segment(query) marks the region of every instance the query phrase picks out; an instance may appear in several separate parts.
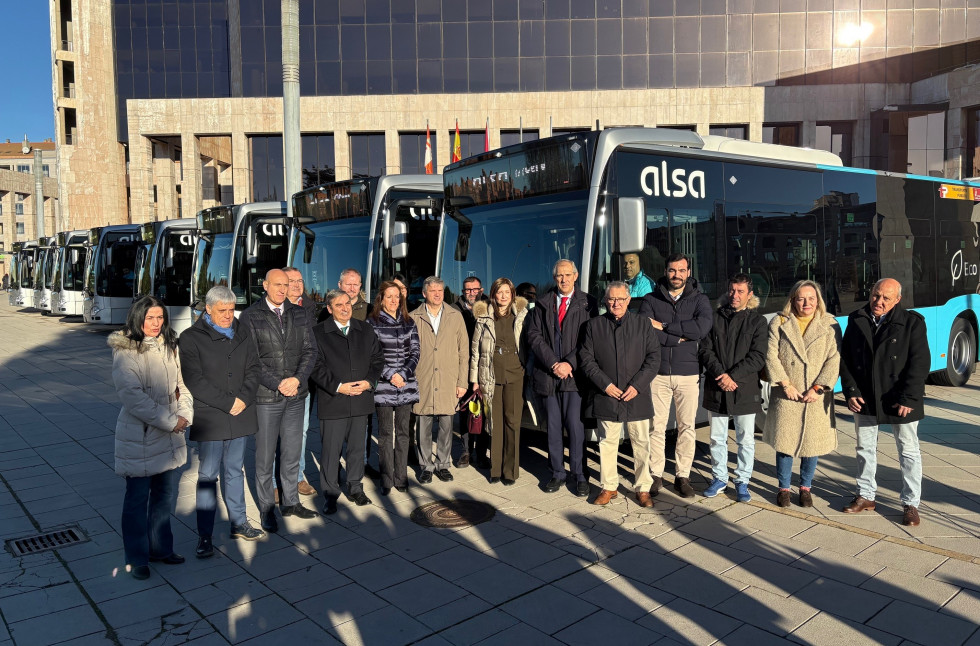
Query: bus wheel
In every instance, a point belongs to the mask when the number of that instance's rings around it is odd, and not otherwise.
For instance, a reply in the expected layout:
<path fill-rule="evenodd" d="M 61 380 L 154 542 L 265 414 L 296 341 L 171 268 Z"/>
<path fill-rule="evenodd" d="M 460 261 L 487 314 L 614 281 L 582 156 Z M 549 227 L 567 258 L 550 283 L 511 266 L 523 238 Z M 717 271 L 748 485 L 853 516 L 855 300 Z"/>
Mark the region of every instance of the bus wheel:
<path fill-rule="evenodd" d="M 974 370 L 977 355 L 976 350 L 976 338 L 972 326 L 963 318 L 958 318 L 954 320 L 949 339 L 949 345 L 947 353 L 947 364 L 945 369 L 934 373 L 935 382 L 940 385 L 959 387 L 967 383 Z"/>

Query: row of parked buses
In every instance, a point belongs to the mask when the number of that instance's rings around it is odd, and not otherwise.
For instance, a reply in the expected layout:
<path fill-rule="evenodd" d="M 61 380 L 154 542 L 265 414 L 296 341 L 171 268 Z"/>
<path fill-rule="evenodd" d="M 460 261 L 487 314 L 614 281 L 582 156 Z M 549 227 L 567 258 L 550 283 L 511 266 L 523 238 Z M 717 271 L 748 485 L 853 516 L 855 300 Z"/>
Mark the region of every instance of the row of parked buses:
<path fill-rule="evenodd" d="M 293 217 L 287 218 L 285 202 L 216 207 L 199 212 L 196 219 L 104 227 L 21 244 L 17 246 L 11 302 L 61 314 L 84 314 L 86 322 L 120 324 L 134 298 L 150 293 L 164 300 L 178 329 L 189 325 L 210 286 L 226 284 L 237 294 L 239 311 L 262 297 L 262 281 L 267 269 L 291 265 L 302 271 L 309 296 L 319 304 L 347 266 L 360 270 L 369 300 L 381 281 L 399 273 L 409 286 L 411 305 L 420 300 L 422 280 L 433 273 L 445 279 L 448 301 L 459 295 L 466 277 L 477 276 L 486 284 L 500 276 L 533 284 L 541 295 L 552 285 L 552 264 L 561 257 L 578 263 L 581 288 L 599 298 L 608 282 L 627 278 L 625 258 L 636 256 L 643 272 L 654 281 L 665 272 L 664 259 L 674 252 L 686 253 L 702 290 L 713 300 L 725 292 L 730 274 L 748 273 L 766 315 L 781 309 L 794 282 L 810 278 L 822 284 L 828 308 L 844 326 L 849 313 L 866 303 L 875 280 L 888 275 L 903 283 L 903 303 L 926 317 L 935 378 L 950 385 L 964 384 L 975 367 L 980 310 L 980 186 L 954 180 L 847 168 L 831 153 L 653 128 L 619 128 L 557 136 L 483 153 L 445 167 L 443 175 L 389 175 L 317 185 L 292 195 Z"/>

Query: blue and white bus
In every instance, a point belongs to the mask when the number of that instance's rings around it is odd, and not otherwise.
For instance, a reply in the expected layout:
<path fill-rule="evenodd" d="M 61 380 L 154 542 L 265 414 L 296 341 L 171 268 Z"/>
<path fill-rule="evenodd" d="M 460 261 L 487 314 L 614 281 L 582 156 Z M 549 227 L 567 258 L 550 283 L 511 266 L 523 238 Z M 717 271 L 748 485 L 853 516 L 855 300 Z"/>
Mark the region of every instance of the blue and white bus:
<path fill-rule="evenodd" d="M 140 225 L 139 237 L 142 242 L 136 257 L 134 292 L 134 301 L 148 295 L 156 297 L 166 306 L 171 327 L 178 334 L 191 325 L 191 313 L 192 273 L 197 235 L 197 221 L 194 217 L 151 222 Z"/>
<path fill-rule="evenodd" d="M 462 160 L 445 168 L 446 213 L 438 258 L 439 273 L 456 295 L 469 274 L 488 281 L 500 276 L 536 284 L 539 293 L 552 286 L 551 267 L 557 258 L 568 257 L 579 263 L 581 287 L 599 298 L 608 281 L 624 279 L 624 255 L 638 252 L 642 270 L 654 281 L 665 273 L 664 258 L 678 251 L 691 257 L 693 275 L 712 301 L 725 291 L 728 277 L 738 271 L 752 276 L 763 314 L 779 311 L 798 279 L 814 279 L 824 287 L 828 308 L 844 325 L 847 315 L 867 302 L 875 280 L 891 276 L 903 284 L 903 304 L 926 317 L 935 380 L 944 384 L 961 385 L 971 376 L 977 357 L 977 333 L 980 310 L 980 187 L 959 181 L 846 168 L 830 153 L 663 129 L 627 128 L 571 134 L 512 146 Z"/>
<path fill-rule="evenodd" d="M 295 223 L 291 241 L 290 264 L 303 272 L 305 288 L 318 307 L 329 290 L 336 289 L 342 271 L 351 267 L 361 272 L 364 292 L 370 302 L 380 282 L 401 274 L 409 291 L 408 304 L 412 309 L 422 301 L 422 282 L 434 273 L 440 228 L 443 185 L 441 175 L 410 175 L 406 174 L 360 178 L 321 185 L 296 193 L 293 197 Z"/>
<path fill-rule="evenodd" d="M 89 253 L 86 260 L 85 275 L 86 296 L 83 305 L 83 320 L 87 323 L 118 325 L 124 324 L 129 310 L 133 302 L 136 254 L 141 244 L 139 237 L 139 225 L 113 225 L 91 229 L 89 236 Z"/>

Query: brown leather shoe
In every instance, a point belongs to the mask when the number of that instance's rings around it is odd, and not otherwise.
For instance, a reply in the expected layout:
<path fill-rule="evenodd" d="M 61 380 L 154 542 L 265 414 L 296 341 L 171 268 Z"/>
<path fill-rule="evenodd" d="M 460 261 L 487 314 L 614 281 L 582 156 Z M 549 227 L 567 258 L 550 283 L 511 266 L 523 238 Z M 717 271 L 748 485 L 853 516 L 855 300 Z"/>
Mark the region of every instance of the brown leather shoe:
<path fill-rule="evenodd" d="M 461 455 L 457 463 L 457 468 L 467 468 L 470 464 L 470 457 L 469 453 L 464 451 Z"/>
<path fill-rule="evenodd" d="M 653 477 L 653 482 L 650 488 L 649 493 L 651 497 L 656 497 L 659 493 L 663 482 L 662 477 L 658 476 Z"/>
<path fill-rule="evenodd" d="M 799 506 L 804 507 L 812 507 L 813 505 L 811 491 L 804 489 L 799 489 Z"/>
<path fill-rule="evenodd" d="M 674 483 L 675 492 L 682 498 L 692 498 L 696 495 L 692 486 L 691 486 L 689 478 L 681 477 L 676 477 Z"/>
<path fill-rule="evenodd" d="M 594 505 L 601 505 L 599 506 L 607 505 L 611 500 L 615 499 L 618 495 L 618 491 L 605 490 L 603 489 L 593 502 Z"/>
<path fill-rule="evenodd" d="M 313 487 L 305 480 L 298 482 L 298 493 L 302 495 L 309 496 L 314 496 L 317 494 L 317 490 Z"/>
<path fill-rule="evenodd" d="M 859 513 L 866 510 L 874 510 L 876 506 L 875 502 L 856 495 L 852 502 L 843 508 L 843 513 Z"/>
<path fill-rule="evenodd" d="M 651 497 L 650 493 L 643 491 L 639 491 L 635 493 L 637 502 L 641 507 L 650 508 L 654 507 L 654 502 Z"/>
<path fill-rule="evenodd" d="M 905 526 L 918 526 L 920 523 L 920 519 L 916 506 L 906 505 L 905 504 L 902 524 Z"/>
<path fill-rule="evenodd" d="M 791 503 L 791 495 L 789 490 L 781 490 L 777 493 L 776 502 L 777 506 L 782 507 L 789 507 Z"/>

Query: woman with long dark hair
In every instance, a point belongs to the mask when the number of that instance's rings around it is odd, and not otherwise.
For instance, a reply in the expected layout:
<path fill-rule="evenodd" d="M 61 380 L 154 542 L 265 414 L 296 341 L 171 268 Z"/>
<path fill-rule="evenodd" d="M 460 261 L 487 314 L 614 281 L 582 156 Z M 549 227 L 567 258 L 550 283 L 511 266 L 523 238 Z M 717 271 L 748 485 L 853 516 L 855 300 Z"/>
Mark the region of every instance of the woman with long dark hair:
<path fill-rule="evenodd" d="M 519 476 L 519 452 L 521 419 L 523 410 L 524 350 L 522 342 L 522 330 L 528 311 L 528 304 L 525 298 L 517 296 L 513 282 L 506 278 L 497 278 L 489 291 L 490 303 L 480 301 L 474 304 L 473 311 L 476 321 L 471 346 L 469 374 L 473 390 L 483 399 L 485 411 L 489 411 L 491 451 L 491 483 L 502 481 L 506 485 L 513 485 Z"/>
<path fill-rule="evenodd" d="M 132 305 L 123 329 L 110 335 L 107 343 L 113 350 L 113 381 L 122 405 L 117 420 L 115 432 L 115 471 L 127 480 L 122 516 L 122 531 L 127 567 L 135 579 L 147 579 L 150 575 L 149 560 L 178 565 L 185 559 L 174 552 L 170 518 L 177 487 L 177 470 L 186 463 L 186 442 L 183 434 L 193 419 L 193 400 L 183 383 L 177 349 L 177 336 L 171 328 L 166 308 L 162 302 L 150 295 Z"/>
<path fill-rule="evenodd" d="M 368 322 L 374 329 L 381 343 L 385 364 L 375 392 L 375 401 L 379 430 L 379 460 L 382 484 L 382 494 L 386 496 L 392 487 L 401 492 L 407 491 L 407 464 L 410 434 L 410 417 L 412 405 L 419 400 L 418 386 L 415 373 L 420 358 L 420 343 L 417 329 L 407 310 L 406 300 L 397 284 L 391 281 L 383 281 L 379 287 Z"/>

